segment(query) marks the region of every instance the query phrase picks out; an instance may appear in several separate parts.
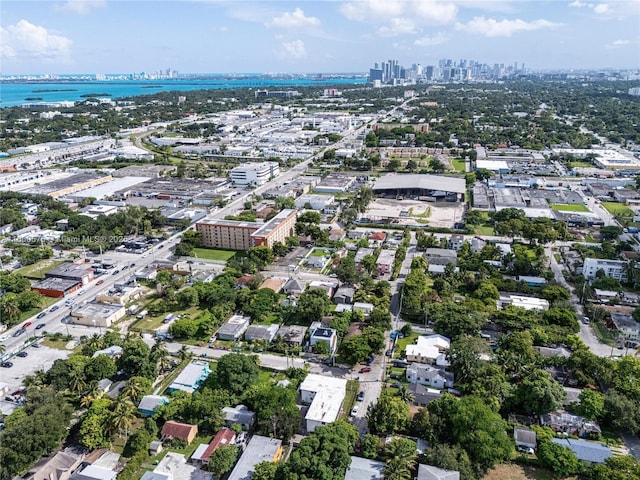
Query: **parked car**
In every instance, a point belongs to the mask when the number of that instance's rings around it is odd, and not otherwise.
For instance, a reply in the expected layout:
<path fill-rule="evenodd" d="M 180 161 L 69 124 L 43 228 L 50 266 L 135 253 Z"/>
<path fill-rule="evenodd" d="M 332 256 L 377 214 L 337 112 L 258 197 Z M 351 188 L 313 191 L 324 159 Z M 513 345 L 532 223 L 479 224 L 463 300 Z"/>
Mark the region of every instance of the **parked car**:
<path fill-rule="evenodd" d="M 359 373 L 367 373 L 372 371 L 371 367 L 364 367 L 359 370 Z"/>
<path fill-rule="evenodd" d="M 116 275 L 121 272 L 118 270 L 114 270 L 112 274 L 112 275 Z"/>
<path fill-rule="evenodd" d="M 28 356 L 28 353 L 24 351 L 22 351 L 16 354 L 19 357 L 23 358 Z"/>
<path fill-rule="evenodd" d="M 360 391 L 357 396 L 356 399 L 358 401 L 363 401 L 364 399 L 365 394 L 364 391 Z"/>
<path fill-rule="evenodd" d="M 352 415 L 350 416 L 356 416 L 359 410 L 359 406 L 357 405 L 353 407 L 350 414 Z"/>
<path fill-rule="evenodd" d="M 390 378 L 398 380 L 402 380 L 402 376 L 398 374 L 390 374 Z"/>
<path fill-rule="evenodd" d="M 43 318 L 46 314 L 46 312 L 42 312 L 37 315 L 37 319 L 39 319 Z"/>
<path fill-rule="evenodd" d="M 50 312 L 56 312 L 54 311 L 58 310 L 59 307 L 56 305 L 54 305 L 50 310 Z"/>
<path fill-rule="evenodd" d="M 5 361 L 1 363 L 0 362 L 0 367 L 6 368 L 10 368 L 13 367 L 13 363 L 9 361 Z"/>
<path fill-rule="evenodd" d="M 39 324 L 34 328 L 37 330 L 41 329 L 47 326 L 46 325 L 45 323 L 41 323 Z"/>
<path fill-rule="evenodd" d="M 104 282 L 104 280 L 100 279 L 102 280 L 97 281 L 96 284 L 97 285 L 102 285 Z"/>

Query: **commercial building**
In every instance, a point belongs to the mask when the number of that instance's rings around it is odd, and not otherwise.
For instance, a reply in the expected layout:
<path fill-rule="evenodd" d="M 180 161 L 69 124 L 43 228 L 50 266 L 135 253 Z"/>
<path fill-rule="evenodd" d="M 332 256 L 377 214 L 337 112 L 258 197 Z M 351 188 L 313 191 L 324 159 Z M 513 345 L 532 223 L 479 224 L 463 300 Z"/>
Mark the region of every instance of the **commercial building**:
<path fill-rule="evenodd" d="M 35 284 L 30 289 L 36 291 L 45 296 L 59 298 L 69 295 L 81 288 L 81 283 L 74 280 L 67 280 L 53 277 L 51 278 L 47 278 Z"/>
<path fill-rule="evenodd" d="M 299 387 L 301 402 L 306 405 L 310 405 L 308 411 L 305 417 L 305 424 L 306 430 L 310 433 L 314 431 L 316 427 L 326 425 L 337 420 L 339 416 L 346 393 L 347 380 L 343 379 L 314 374 L 309 374 Z"/>
<path fill-rule="evenodd" d="M 210 372 L 210 368 L 208 363 L 203 361 L 193 361 L 185 367 L 183 371 L 178 376 L 169 387 L 169 391 L 172 392 L 179 390 L 185 391 L 189 393 L 192 393 L 199 388 L 200 384 L 207 378 Z"/>
<path fill-rule="evenodd" d="M 297 215 L 297 210 L 287 209 L 282 211 L 266 223 L 248 222 L 214 219 L 205 219 L 196 223 L 196 230 L 201 233 L 201 245 L 207 247 L 234 250 L 247 250 L 252 247 L 261 246 L 272 247 L 275 242 L 285 243 L 287 238 L 294 235 Z"/>
<path fill-rule="evenodd" d="M 627 270 L 627 261 L 590 258 L 585 258 L 583 266 L 583 276 L 588 280 L 592 280 L 596 278 L 596 275 L 599 270 L 603 270 L 605 275 L 620 281 L 626 281 L 627 275 L 626 268 Z"/>
<path fill-rule="evenodd" d="M 85 264 L 65 263 L 54 268 L 45 273 L 45 278 L 49 278 L 53 277 L 68 280 L 72 280 L 84 285 L 86 285 L 94 279 L 94 272 L 90 265 Z"/>
<path fill-rule="evenodd" d="M 334 203 L 335 197 L 331 195 L 309 194 L 304 194 L 295 199 L 295 206 L 299 209 L 310 208 L 314 210 L 321 211 L 330 205 Z"/>
<path fill-rule="evenodd" d="M 444 176 L 417 174 L 387 174 L 377 180 L 373 188 L 375 194 L 390 197 L 415 197 L 426 200 L 435 201 L 449 201 L 456 202 L 463 199 L 466 188 L 465 179 L 451 176 Z"/>
<path fill-rule="evenodd" d="M 549 309 L 549 303 L 546 299 L 510 294 L 500 294 L 500 298 L 497 301 L 497 308 L 502 309 L 509 305 L 513 305 L 515 307 L 523 308 L 526 310 L 541 310 L 545 311 Z"/>
<path fill-rule="evenodd" d="M 239 460 L 227 479 L 228 480 L 250 480 L 255 472 L 255 466 L 259 463 L 267 461 L 270 462 L 276 462 L 280 460 L 283 454 L 282 444 L 282 440 L 265 437 L 258 435 L 254 435 L 251 439 Z"/>
<path fill-rule="evenodd" d="M 93 326 L 108 328 L 119 319 L 125 316 L 126 311 L 123 305 L 115 305 L 95 303 L 85 303 L 73 309 L 70 314 L 72 323 L 80 325 Z"/>
<path fill-rule="evenodd" d="M 256 185 L 261 185 L 267 182 L 271 178 L 277 176 L 280 172 L 278 162 L 261 162 L 259 163 L 244 163 L 232 169 L 230 173 L 231 181 L 236 185 L 247 185 L 251 184 Z"/>

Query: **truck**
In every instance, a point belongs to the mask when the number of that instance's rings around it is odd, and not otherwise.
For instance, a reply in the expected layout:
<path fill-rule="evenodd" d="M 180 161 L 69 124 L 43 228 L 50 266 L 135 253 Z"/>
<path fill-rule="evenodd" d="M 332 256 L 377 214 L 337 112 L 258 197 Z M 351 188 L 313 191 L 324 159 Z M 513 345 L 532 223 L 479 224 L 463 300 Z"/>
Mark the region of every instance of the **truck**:
<path fill-rule="evenodd" d="M 173 314 L 169 314 L 163 319 L 163 323 L 165 324 L 169 323 L 173 320 L 175 319 L 175 314 L 171 313 Z"/>
<path fill-rule="evenodd" d="M 141 312 L 137 314 L 136 318 L 139 319 L 143 319 L 148 313 L 148 311 L 146 310 L 142 310 Z"/>
<path fill-rule="evenodd" d="M 127 312 L 129 315 L 133 315 L 138 311 L 140 307 L 139 306 L 134 304 L 127 308 Z"/>

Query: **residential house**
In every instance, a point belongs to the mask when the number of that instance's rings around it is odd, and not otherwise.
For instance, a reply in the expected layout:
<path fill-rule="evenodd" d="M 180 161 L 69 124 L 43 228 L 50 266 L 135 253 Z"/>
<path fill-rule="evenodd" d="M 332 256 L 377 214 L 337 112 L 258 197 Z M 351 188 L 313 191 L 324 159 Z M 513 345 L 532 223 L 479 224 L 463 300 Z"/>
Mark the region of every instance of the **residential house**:
<path fill-rule="evenodd" d="M 282 440 L 265 437 L 258 435 L 253 435 L 242 455 L 229 475 L 227 480 L 250 480 L 255 471 L 255 466 L 259 463 L 266 461 L 271 462 L 277 462 L 283 457 Z"/>
<path fill-rule="evenodd" d="M 218 431 L 209 444 L 200 444 L 191 457 L 191 462 L 200 466 L 208 464 L 211 454 L 221 446 L 226 445 L 232 445 L 235 443 L 236 435 L 234 431 L 225 427 Z"/>
<path fill-rule="evenodd" d="M 179 390 L 185 391 L 189 393 L 192 393 L 199 388 L 200 384 L 207 378 L 210 373 L 210 368 L 208 362 L 200 361 L 191 361 L 184 369 L 173 382 L 169 385 L 169 391 L 172 392 Z"/>
<path fill-rule="evenodd" d="M 306 286 L 299 280 L 294 278 L 290 278 L 285 284 L 282 289 L 282 292 L 287 295 L 291 295 L 296 296 L 300 294 L 305 290 Z"/>
<path fill-rule="evenodd" d="M 460 480 L 460 473 L 456 471 L 442 469 L 431 465 L 419 464 L 417 480 Z"/>
<path fill-rule="evenodd" d="M 571 414 L 563 410 L 556 411 L 545 414 L 540 417 L 540 424 L 551 428 L 556 432 L 570 435 L 583 436 L 592 433 L 601 433 L 601 430 L 597 422 L 589 420 L 580 416 Z"/>
<path fill-rule="evenodd" d="M 235 314 L 220 327 L 216 335 L 219 340 L 230 340 L 235 341 L 239 340 L 249 327 L 251 317 Z"/>
<path fill-rule="evenodd" d="M 333 296 L 333 300 L 335 304 L 345 304 L 349 305 L 353 303 L 353 298 L 355 294 L 356 290 L 355 288 L 347 286 L 343 286 L 338 288 Z"/>
<path fill-rule="evenodd" d="M 508 293 L 500 293 L 500 296 L 496 303 L 498 309 L 502 309 L 509 305 L 510 305 L 528 310 L 538 310 L 545 311 L 549 309 L 550 303 L 545 299 Z"/>
<path fill-rule="evenodd" d="M 453 250 L 437 248 L 426 248 L 425 255 L 429 264 L 440 265 L 446 265 L 450 263 L 456 266 L 457 262 L 457 251 Z"/>
<path fill-rule="evenodd" d="M 582 275 L 588 280 L 594 280 L 598 271 L 602 270 L 606 276 L 610 277 L 622 282 L 626 281 L 627 275 L 627 261 L 591 258 L 584 258 Z"/>
<path fill-rule="evenodd" d="M 535 450 L 537 446 L 536 432 L 527 428 L 519 427 L 514 427 L 514 437 L 515 443 L 517 448 L 530 448 Z"/>
<path fill-rule="evenodd" d="M 145 395 L 141 400 L 138 406 L 138 410 L 142 415 L 147 416 L 152 416 L 158 408 L 162 405 L 166 404 L 170 401 L 167 397 L 158 395 Z"/>
<path fill-rule="evenodd" d="M 282 325 L 279 329 L 276 336 L 279 336 L 288 344 L 292 346 L 300 346 L 303 344 L 305 336 L 307 329 L 307 327 L 296 325 Z"/>
<path fill-rule="evenodd" d="M 305 259 L 305 262 L 308 268 L 323 269 L 327 263 L 330 259 L 329 257 L 321 256 L 310 256 Z"/>
<path fill-rule="evenodd" d="M 450 249 L 458 251 L 462 246 L 465 240 L 463 235 L 459 234 L 452 234 L 448 240 L 447 241 L 447 248 Z"/>
<path fill-rule="evenodd" d="M 72 476 L 70 480 L 115 480 L 117 474 L 115 471 L 95 465 L 88 465 L 81 470 L 76 470 Z"/>
<path fill-rule="evenodd" d="M 387 249 L 381 251 L 376 262 L 377 265 L 378 275 L 383 275 L 391 273 L 393 268 L 396 252 L 397 251 Z"/>
<path fill-rule="evenodd" d="M 371 255 L 375 255 L 375 250 L 372 248 L 360 248 L 356 253 L 354 259 L 356 266 L 359 270 L 363 269 L 362 261 L 366 256 Z"/>
<path fill-rule="evenodd" d="M 429 388 L 419 383 L 409 384 L 408 390 L 414 395 L 414 404 L 421 406 L 425 406 L 432 401 L 437 399 L 441 397 L 442 393 L 440 390 Z"/>
<path fill-rule="evenodd" d="M 383 478 L 385 463 L 378 461 L 359 457 L 351 456 L 351 462 L 345 474 L 345 480 L 378 480 Z"/>
<path fill-rule="evenodd" d="M 452 372 L 447 372 L 443 369 L 434 367 L 430 365 L 415 363 L 406 368 L 406 378 L 411 383 L 417 383 L 437 389 L 441 390 L 445 388 L 452 388 L 454 383 L 454 376 Z"/>
<path fill-rule="evenodd" d="M 332 297 L 335 291 L 339 286 L 337 282 L 323 281 L 314 280 L 308 284 L 308 289 L 311 290 L 320 289 L 324 291 L 330 299 Z"/>
<path fill-rule="evenodd" d="M 368 317 L 371 313 L 374 308 L 374 305 L 370 303 L 366 302 L 355 302 L 353 305 L 353 310 L 355 311 L 359 311 L 363 313 L 365 317 Z"/>
<path fill-rule="evenodd" d="M 241 426 L 243 430 L 247 431 L 251 429 L 255 422 L 256 416 L 255 412 L 251 411 L 244 405 L 238 405 L 234 407 L 225 407 L 221 410 L 225 417 L 225 423 L 227 427 L 231 427 L 232 425 L 237 424 Z"/>
<path fill-rule="evenodd" d="M 529 286 L 534 287 L 540 287 L 544 286 L 547 282 L 545 278 L 541 277 L 533 276 L 517 276 L 515 280 L 523 282 L 525 283 Z"/>
<path fill-rule="evenodd" d="M 322 326 L 321 322 L 313 322 L 309 328 L 310 334 L 310 339 L 309 343 L 312 348 L 315 345 L 320 342 L 326 342 L 329 348 L 329 353 L 334 354 L 337 347 L 337 334 L 336 330 Z"/>
<path fill-rule="evenodd" d="M 83 456 L 69 450 L 70 451 L 59 451 L 53 457 L 42 459 L 35 464 L 22 478 L 26 480 L 67 480 L 71 477 L 72 472 L 76 470 L 83 460 Z"/>
<path fill-rule="evenodd" d="M 434 364 L 441 366 L 449 365 L 446 359 L 446 352 L 450 347 L 450 341 L 448 338 L 438 334 L 418 337 L 416 344 L 407 345 L 405 352 L 407 361 L 417 363 L 427 363 Z"/>
<path fill-rule="evenodd" d="M 604 464 L 606 459 L 612 456 L 613 454 L 610 448 L 602 444 L 579 439 L 563 438 L 552 438 L 551 441 L 569 449 L 574 453 L 579 460 L 586 462 L 590 464 L 595 463 Z"/>
<path fill-rule="evenodd" d="M 162 441 L 158 440 L 150 442 L 150 443 L 148 451 L 149 455 L 157 455 L 163 451 Z M 151 472 L 146 472 L 149 473 Z"/>
<path fill-rule="evenodd" d="M 155 474 L 165 475 L 170 480 L 211 480 L 211 473 L 201 470 L 196 466 L 188 463 L 184 455 L 169 451 L 153 470 L 154 475 Z"/>
<path fill-rule="evenodd" d="M 606 322 L 618 332 L 618 336 L 621 341 L 629 341 L 636 342 L 640 341 L 640 323 L 635 320 L 632 315 L 623 313 L 610 313 L 610 321 Z"/>
<path fill-rule="evenodd" d="M 386 234 L 387 233 L 378 231 L 371 234 L 370 234 L 368 238 L 370 247 L 377 247 L 383 244 L 386 239 Z"/>
<path fill-rule="evenodd" d="M 179 422 L 171 420 L 165 422 L 161 431 L 161 437 L 163 441 L 176 439 L 184 441 L 188 444 L 190 444 L 196 436 L 198 432 L 198 426 Z"/>
<path fill-rule="evenodd" d="M 257 289 L 262 289 L 267 288 L 272 290 L 276 293 L 279 293 L 282 289 L 285 283 L 286 283 L 286 279 L 274 277 L 272 277 L 264 280 Z"/>
<path fill-rule="evenodd" d="M 310 433 L 314 431 L 316 427 L 325 425 L 334 422 L 338 419 L 346 393 L 347 380 L 338 378 L 314 374 L 309 374 L 301 384 L 299 388 L 301 402 L 309 407 L 305 419 L 305 427 L 307 432 Z"/>
<path fill-rule="evenodd" d="M 477 253 L 481 251 L 487 243 L 487 242 L 482 239 L 479 237 L 474 237 L 471 241 L 471 250 L 473 253 Z"/>
<path fill-rule="evenodd" d="M 245 340 L 250 341 L 255 341 L 260 340 L 265 341 L 269 344 L 273 340 L 277 333 L 279 328 L 279 324 L 272 324 L 270 325 L 250 325 L 245 333 Z"/>
<path fill-rule="evenodd" d="M 105 355 L 114 359 L 120 356 L 123 351 L 122 347 L 117 345 L 113 345 L 104 349 L 98 350 L 93 353 L 92 358 L 96 358 L 100 355 Z"/>

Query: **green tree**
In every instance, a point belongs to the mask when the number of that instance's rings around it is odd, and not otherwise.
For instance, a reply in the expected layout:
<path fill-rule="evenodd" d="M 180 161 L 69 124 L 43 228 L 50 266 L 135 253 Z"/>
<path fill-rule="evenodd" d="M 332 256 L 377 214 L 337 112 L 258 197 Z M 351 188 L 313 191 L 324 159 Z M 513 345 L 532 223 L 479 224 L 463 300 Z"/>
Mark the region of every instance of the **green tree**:
<path fill-rule="evenodd" d="M 466 451 L 458 445 L 452 446 L 444 444 L 436 444 L 427 450 L 424 454 L 423 461 L 427 464 L 435 466 L 439 468 L 460 472 L 460 476 L 461 480 L 476 480 L 477 477 L 474 471 L 472 464 Z"/>
<path fill-rule="evenodd" d="M 214 473 L 219 479 L 219 477 L 232 469 L 238 457 L 238 447 L 235 445 L 221 445 L 211 454 L 208 466 L 208 470 Z"/>
<path fill-rule="evenodd" d="M 117 371 L 117 367 L 115 361 L 109 355 L 99 355 L 94 358 L 92 358 L 87 362 L 85 372 L 88 380 L 99 380 L 113 377 Z"/>
<path fill-rule="evenodd" d="M 579 396 L 579 403 L 577 407 L 577 413 L 582 416 L 591 420 L 597 420 L 602 418 L 605 413 L 605 396 L 599 392 L 589 389 L 583 389 Z"/>
<path fill-rule="evenodd" d="M 272 250 L 267 246 L 260 246 L 256 247 L 251 247 L 248 252 L 248 258 L 257 264 L 261 269 L 272 263 L 274 259 L 274 255 Z"/>
<path fill-rule="evenodd" d="M 515 393 L 515 405 L 523 412 L 530 415 L 541 415 L 556 410 L 561 407 L 566 396 L 563 387 L 544 370 L 540 369 L 536 369 L 527 374 L 518 386 Z"/>
<path fill-rule="evenodd" d="M 362 438 L 360 444 L 360 451 L 362 456 L 366 458 L 373 459 L 377 458 L 381 447 L 380 437 L 370 434 L 365 434 Z"/>
<path fill-rule="evenodd" d="M 579 461 L 573 452 L 569 449 L 563 446 L 550 441 L 539 444 L 537 451 L 537 456 L 541 463 L 552 470 L 555 473 L 563 477 L 576 473 L 579 466 Z"/>
<path fill-rule="evenodd" d="M 306 323 L 310 323 L 314 321 L 319 321 L 322 317 L 328 313 L 331 303 L 329 298 L 324 290 L 317 289 L 303 291 L 299 297 L 296 307 L 296 314 L 298 318 Z"/>
<path fill-rule="evenodd" d="M 256 428 L 262 434 L 287 441 L 295 434 L 299 427 L 300 423 L 300 412 L 296 404 L 296 391 L 292 388 L 286 388 L 278 386 L 269 386 L 250 391 L 247 395 L 246 402 L 256 413 Z"/>
<path fill-rule="evenodd" d="M 254 466 L 254 473 L 251 478 L 253 480 L 275 480 L 279 465 L 276 463 L 268 461 L 263 461 Z"/>
<path fill-rule="evenodd" d="M 367 413 L 367 417 L 369 428 L 374 434 L 392 434 L 405 431 L 409 425 L 410 418 L 408 405 L 399 398 L 383 392 L 376 403 L 369 405 Z"/>
<path fill-rule="evenodd" d="M 457 388 L 462 388 L 480 377 L 480 372 L 483 367 L 483 356 L 489 354 L 489 348 L 486 342 L 482 338 L 464 335 L 453 341 L 447 355 L 451 366 L 451 370 L 454 374 Z"/>
<path fill-rule="evenodd" d="M 258 379 L 260 371 L 257 362 L 257 357 L 236 353 L 225 355 L 218 360 L 216 371 L 216 380 L 219 385 L 230 392 L 234 395 L 241 396 L 251 385 L 255 384 Z"/>

